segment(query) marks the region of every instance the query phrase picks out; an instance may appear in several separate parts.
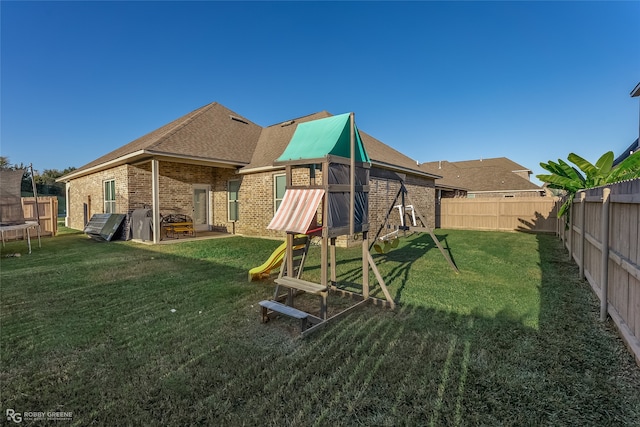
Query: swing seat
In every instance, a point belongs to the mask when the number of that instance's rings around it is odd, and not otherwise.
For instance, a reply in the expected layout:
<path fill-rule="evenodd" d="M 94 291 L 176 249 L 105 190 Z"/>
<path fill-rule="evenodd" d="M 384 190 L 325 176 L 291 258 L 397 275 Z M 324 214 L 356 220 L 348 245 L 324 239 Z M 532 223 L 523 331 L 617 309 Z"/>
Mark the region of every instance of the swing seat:
<path fill-rule="evenodd" d="M 383 246 L 377 243 L 375 243 L 373 247 L 376 252 L 380 254 L 385 254 L 389 252 L 392 248 L 397 248 L 399 244 L 399 238 L 395 237 L 397 238 L 395 238 L 391 240 L 385 240 Z"/>

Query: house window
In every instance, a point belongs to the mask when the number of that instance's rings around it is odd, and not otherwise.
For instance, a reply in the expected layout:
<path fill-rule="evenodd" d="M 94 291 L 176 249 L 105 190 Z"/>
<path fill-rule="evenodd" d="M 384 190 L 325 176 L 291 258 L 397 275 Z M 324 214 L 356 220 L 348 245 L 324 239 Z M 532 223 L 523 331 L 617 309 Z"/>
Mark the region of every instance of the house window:
<path fill-rule="evenodd" d="M 285 193 L 286 181 L 286 177 L 283 173 L 282 175 L 274 175 L 274 213 L 277 211 L 281 204 Z"/>
<path fill-rule="evenodd" d="M 240 184 L 240 180 L 228 180 L 228 217 L 229 221 L 239 221 L 239 201 L 238 197 Z"/>
<path fill-rule="evenodd" d="M 115 180 L 110 180 L 104 181 L 104 213 L 116 213 L 116 199 L 115 184 Z"/>

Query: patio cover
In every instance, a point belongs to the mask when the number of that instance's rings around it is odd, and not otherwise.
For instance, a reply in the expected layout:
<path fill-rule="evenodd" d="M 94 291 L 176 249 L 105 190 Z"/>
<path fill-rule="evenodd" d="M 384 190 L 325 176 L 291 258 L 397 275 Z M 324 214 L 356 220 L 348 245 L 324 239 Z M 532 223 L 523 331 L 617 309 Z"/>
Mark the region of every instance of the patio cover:
<path fill-rule="evenodd" d="M 324 158 L 329 155 L 350 158 L 350 113 L 339 115 L 303 123 L 298 125 L 288 145 L 276 162 L 282 162 Z M 357 128 L 354 123 L 355 131 L 355 162 L 370 163 L 370 159 L 365 149 Z"/>
<path fill-rule="evenodd" d="M 271 230 L 284 231 L 303 234 L 307 232 L 316 213 L 319 204 L 324 194 L 324 189 L 287 189 L 284 196 L 281 204 L 267 228 Z"/>

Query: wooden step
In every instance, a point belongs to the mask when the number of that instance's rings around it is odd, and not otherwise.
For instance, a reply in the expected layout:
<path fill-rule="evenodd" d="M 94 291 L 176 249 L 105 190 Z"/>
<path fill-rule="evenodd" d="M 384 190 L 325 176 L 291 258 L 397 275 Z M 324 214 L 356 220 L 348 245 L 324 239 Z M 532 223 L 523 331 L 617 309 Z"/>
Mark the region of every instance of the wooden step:
<path fill-rule="evenodd" d="M 327 291 L 327 287 L 320 284 L 299 279 L 291 277 L 283 277 L 275 279 L 275 283 L 279 285 L 294 289 L 300 290 L 312 294 L 319 295 Z"/>
<path fill-rule="evenodd" d="M 310 315 L 307 313 L 290 306 L 285 305 L 275 301 L 268 300 L 264 300 L 259 302 L 259 304 L 262 308 L 262 322 L 264 323 L 269 320 L 269 309 L 273 312 L 277 312 L 290 317 L 298 319 L 301 321 L 300 325 L 302 333 L 307 327 L 307 319 Z"/>

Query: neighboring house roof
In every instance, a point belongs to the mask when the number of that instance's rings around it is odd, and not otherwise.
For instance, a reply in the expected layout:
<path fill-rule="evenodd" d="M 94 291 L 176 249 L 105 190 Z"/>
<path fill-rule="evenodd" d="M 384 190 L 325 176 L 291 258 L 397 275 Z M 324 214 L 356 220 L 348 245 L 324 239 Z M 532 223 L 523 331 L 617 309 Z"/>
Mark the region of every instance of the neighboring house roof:
<path fill-rule="evenodd" d="M 360 131 L 361 136 L 366 149 L 369 155 L 372 160 L 372 164 L 385 169 L 398 170 L 402 172 L 423 175 L 436 179 L 441 178 L 440 174 L 421 169 L 417 161 L 413 160 L 396 150 L 364 132 Z"/>
<path fill-rule="evenodd" d="M 243 166 L 249 163 L 262 128 L 218 103 L 211 103 L 193 111 L 164 126 L 129 143 L 73 171 L 59 180 L 66 180 L 109 167 L 140 160 L 153 156 L 164 156 L 179 160 L 233 166 Z"/>
<path fill-rule="evenodd" d="M 632 154 L 636 152 L 640 149 L 639 139 L 636 139 L 633 143 L 614 160 L 613 165 L 614 166 L 616 166 Z"/>
<path fill-rule="evenodd" d="M 66 181 L 88 174 L 123 164 L 140 161 L 153 157 L 214 166 L 241 167 L 240 173 L 246 173 L 272 169 L 274 160 L 282 154 L 291 139 L 298 124 L 332 116 L 329 112 L 324 111 L 290 120 L 263 128 L 221 105 L 214 102 L 193 111 L 164 126 L 125 145 L 57 179 L 57 181 Z M 415 161 L 360 130 L 362 141 L 372 161 L 373 165 L 392 170 L 435 178 L 439 178 L 439 174 L 432 174 L 419 168 Z"/>
<path fill-rule="evenodd" d="M 456 166 L 461 169 L 478 168 L 496 167 L 515 173 L 527 173 L 529 176 L 532 172 L 531 170 L 505 157 L 500 157 L 496 158 L 492 158 L 454 162 Z"/>
<path fill-rule="evenodd" d="M 470 192 L 491 191 L 499 192 L 541 190 L 541 188 L 524 177 L 523 172 L 528 176 L 531 171 L 505 157 L 497 158 L 456 162 L 441 161 L 424 163 L 420 166 L 431 173 L 439 173 L 444 177 L 436 181 L 436 186 L 445 188 L 464 189 Z"/>
<path fill-rule="evenodd" d="M 436 187 L 449 190 L 457 189 L 458 190 L 469 190 L 465 185 L 465 179 L 461 177 L 461 170 L 453 163 L 446 161 L 439 161 L 437 162 L 426 162 L 421 164 L 420 168 L 428 172 L 440 174 L 442 178 L 436 180 Z"/>

